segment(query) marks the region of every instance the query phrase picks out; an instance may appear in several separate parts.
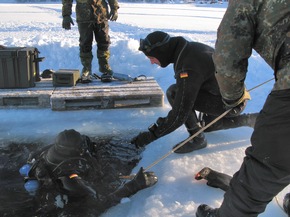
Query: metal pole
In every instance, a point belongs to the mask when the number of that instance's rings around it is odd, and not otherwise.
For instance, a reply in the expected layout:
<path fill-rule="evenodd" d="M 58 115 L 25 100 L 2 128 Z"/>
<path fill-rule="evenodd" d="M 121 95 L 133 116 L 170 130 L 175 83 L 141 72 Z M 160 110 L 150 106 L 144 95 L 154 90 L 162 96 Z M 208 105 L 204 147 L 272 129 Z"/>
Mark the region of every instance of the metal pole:
<path fill-rule="evenodd" d="M 144 171 L 146 171 L 151 168 L 170 155 L 176 150 L 181 147 L 186 143 L 197 136 L 199 134 L 218 121 L 226 115 L 232 110 L 230 109 L 223 113 L 215 119 L 202 128 L 194 134 L 189 137 L 181 143 L 166 154 L 154 162 L 144 169 Z M 273 80 L 275 78 L 272 78 L 248 90 L 249 92 L 269 82 Z"/>
<path fill-rule="evenodd" d="M 223 113 L 215 119 L 202 128 L 194 134 L 192 135 L 182 142 L 177 146 L 167 153 L 144 169 L 144 171 L 146 171 L 148 170 L 170 155 L 176 150 L 181 147 L 186 143 L 208 128 L 209 127 L 221 119 L 231 111 L 231 108 Z M 275 79 L 273 78 L 272 78 L 248 90 L 248 92 L 249 92 L 271 81 Z M 122 178 L 126 179 L 130 179 L 134 178 L 135 175 L 133 173 L 132 175 L 126 176 L 119 176 Z"/>

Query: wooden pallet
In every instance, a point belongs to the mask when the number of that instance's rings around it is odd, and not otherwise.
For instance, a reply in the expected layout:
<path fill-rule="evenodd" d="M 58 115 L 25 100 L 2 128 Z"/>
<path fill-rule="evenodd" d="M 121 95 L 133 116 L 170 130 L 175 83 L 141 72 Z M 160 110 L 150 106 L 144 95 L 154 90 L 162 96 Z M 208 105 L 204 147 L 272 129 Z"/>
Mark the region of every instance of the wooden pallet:
<path fill-rule="evenodd" d="M 0 90 L 0 107 L 34 108 L 50 108 L 57 111 L 85 109 L 104 109 L 125 108 L 148 107 L 159 107 L 163 106 L 164 100 L 164 93 L 156 81 L 152 78 L 147 78 L 147 80 L 133 82 L 131 83 L 119 81 L 115 81 L 108 83 L 103 83 L 98 80 L 94 80 L 92 83 L 86 84 L 78 84 L 72 87 L 52 87 L 52 79 L 44 79 L 41 81 L 36 83 L 36 87 L 24 89 L 4 89 Z"/>
<path fill-rule="evenodd" d="M 55 88 L 52 85 L 52 81 L 46 79 L 40 82 L 37 82 L 35 87 L 19 89 L 0 89 L 0 108 L 49 108 L 50 106 L 50 98 Z"/>

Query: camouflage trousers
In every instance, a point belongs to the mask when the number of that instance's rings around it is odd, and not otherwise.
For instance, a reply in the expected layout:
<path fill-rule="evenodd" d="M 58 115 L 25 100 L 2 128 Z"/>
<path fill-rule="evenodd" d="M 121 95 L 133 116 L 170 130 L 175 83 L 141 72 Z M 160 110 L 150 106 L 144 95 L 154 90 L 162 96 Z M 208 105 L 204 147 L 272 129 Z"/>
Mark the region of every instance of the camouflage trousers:
<path fill-rule="evenodd" d="M 97 44 L 97 49 L 103 51 L 107 51 L 109 48 L 110 43 L 109 28 L 108 21 L 104 22 L 99 24 L 95 23 L 78 23 L 78 28 L 80 37 L 79 38 L 79 42 L 80 52 L 83 53 L 87 53 L 92 51 L 92 46 L 94 38 Z"/>

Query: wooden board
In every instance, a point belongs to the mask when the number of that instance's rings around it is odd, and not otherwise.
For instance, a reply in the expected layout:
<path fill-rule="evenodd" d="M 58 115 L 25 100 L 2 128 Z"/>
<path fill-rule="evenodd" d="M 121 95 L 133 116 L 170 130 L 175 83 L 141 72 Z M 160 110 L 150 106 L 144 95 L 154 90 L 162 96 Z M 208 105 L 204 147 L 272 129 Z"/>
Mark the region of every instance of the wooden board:
<path fill-rule="evenodd" d="M 54 86 L 53 88 L 51 80 L 46 79 L 40 82 L 36 82 L 36 86 L 35 87 L 19 89 L 0 89 L 0 108 L 49 108 L 50 106 L 50 98 L 54 90 Z"/>
<path fill-rule="evenodd" d="M 158 107 L 163 106 L 164 98 L 163 92 L 160 87 L 155 80 L 151 78 L 144 81 L 138 81 L 130 83 L 127 82 L 115 81 L 108 83 L 103 83 L 99 81 L 83 85 L 78 85 L 74 87 L 70 88 L 66 88 L 60 87 L 56 88 L 51 98 L 51 105 L 53 110 L 64 110 L 89 108 L 98 109 L 126 108 L 135 107 Z"/>
<path fill-rule="evenodd" d="M 131 83 L 120 81 L 115 81 L 108 83 L 104 83 L 98 80 L 94 80 L 92 83 L 84 84 L 78 84 L 72 87 L 53 87 L 52 80 L 50 79 L 43 79 L 39 82 L 36 83 L 36 87 L 23 89 L 0 89 L 0 108 L 12 107 L 13 108 L 50 108 L 57 111 L 85 109 L 106 109 L 144 107 L 162 107 L 164 102 L 164 93 L 156 81 L 152 78 L 147 78 L 146 80 L 133 82 Z"/>

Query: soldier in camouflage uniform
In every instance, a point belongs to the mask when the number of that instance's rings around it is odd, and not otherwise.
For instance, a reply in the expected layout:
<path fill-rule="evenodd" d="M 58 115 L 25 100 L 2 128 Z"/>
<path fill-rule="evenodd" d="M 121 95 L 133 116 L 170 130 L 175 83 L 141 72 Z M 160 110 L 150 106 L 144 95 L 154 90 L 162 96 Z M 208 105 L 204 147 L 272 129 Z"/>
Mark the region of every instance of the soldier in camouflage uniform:
<path fill-rule="evenodd" d="M 80 55 L 80 59 L 83 66 L 82 73 L 82 82 L 91 82 L 92 66 L 92 58 L 93 60 L 92 46 L 94 36 L 97 43 L 97 55 L 99 66 L 99 70 L 102 74 L 104 80 L 110 81 L 112 77 L 113 72 L 109 64 L 110 51 L 109 50 L 110 41 L 108 20 L 116 21 L 118 17 L 117 11 L 119 7 L 117 0 L 108 0 L 108 4 L 106 0 L 76 0 L 76 20 L 78 24 L 78 28 L 80 36 L 79 39 Z M 71 29 L 71 24 L 75 25 L 71 17 L 73 0 L 62 0 L 63 7 L 62 8 L 63 24 L 63 28 L 67 30 Z M 110 12 L 108 11 L 110 6 Z"/>
<path fill-rule="evenodd" d="M 274 71 L 276 81 L 272 91 L 267 98 L 263 108 L 257 118 L 251 140 L 252 145 L 246 149 L 246 155 L 239 171 L 235 173 L 230 183 L 230 187 L 225 194 L 223 202 L 220 208 L 214 209 L 204 204 L 198 207 L 196 217 L 255 217 L 264 211 L 268 203 L 285 187 L 290 183 L 290 145 L 289 147 L 290 135 L 289 131 L 290 125 L 290 30 L 290 0 L 269 0 L 265 1 L 243 0 L 230 0 L 227 10 L 219 27 L 213 60 L 217 71 L 216 76 L 224 102 L 229 108 L 234 107 L 244 100 L 245 87 L 244 82 L 247 71 L 248 61 L 254 48 Z"/>

